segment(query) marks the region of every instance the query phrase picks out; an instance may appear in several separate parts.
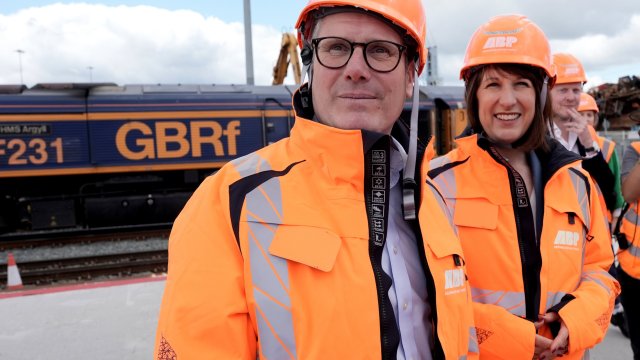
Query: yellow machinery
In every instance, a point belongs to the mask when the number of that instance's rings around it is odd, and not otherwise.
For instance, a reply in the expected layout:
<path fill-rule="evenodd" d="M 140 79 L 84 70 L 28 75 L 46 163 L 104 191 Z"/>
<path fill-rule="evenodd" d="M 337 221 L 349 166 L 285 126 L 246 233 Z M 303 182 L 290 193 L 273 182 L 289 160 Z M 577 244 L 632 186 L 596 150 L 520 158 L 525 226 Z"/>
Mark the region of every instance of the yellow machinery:
<path fill-rule="evenodd" d="M 296 84 L 300 84 L 301 80 L 301 69 L 297 49 L 297 40 L 295 35 L 290 33 L 283 33 L 281 46 L 279 56 L 276 64 L 273 69 L 273 80 L 272 84 L 275 85 L 283 84 L 285 77 L 286 77 L 289 64 L 292 66 L 294 74 L 294 79 Z"/>

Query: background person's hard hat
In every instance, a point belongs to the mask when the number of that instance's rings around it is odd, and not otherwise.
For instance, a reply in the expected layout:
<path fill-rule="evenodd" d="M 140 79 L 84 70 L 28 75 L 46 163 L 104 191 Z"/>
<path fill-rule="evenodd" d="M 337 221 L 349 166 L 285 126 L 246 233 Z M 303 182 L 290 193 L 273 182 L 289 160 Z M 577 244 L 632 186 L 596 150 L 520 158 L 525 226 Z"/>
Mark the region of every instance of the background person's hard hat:
<path fill-rule="evenodd" d="M 583 92 L 580 96 L 580 101 L 578 109 L 579 112 L 586 111 L 595 111 L 596 113 L 600 112 L 597 104 L 595 100 L 592 96 L 588 94 Z"/>
<path fill-rule="evenodd" d="M 580 61 L 575 56 L 565 53 L 557 53 L 553 55 L 553 62 L 555 65 L 557 72 L 557 77 L 556 84 L 575 83 L 583 83 L 587 82 L 585 71 Z"/>

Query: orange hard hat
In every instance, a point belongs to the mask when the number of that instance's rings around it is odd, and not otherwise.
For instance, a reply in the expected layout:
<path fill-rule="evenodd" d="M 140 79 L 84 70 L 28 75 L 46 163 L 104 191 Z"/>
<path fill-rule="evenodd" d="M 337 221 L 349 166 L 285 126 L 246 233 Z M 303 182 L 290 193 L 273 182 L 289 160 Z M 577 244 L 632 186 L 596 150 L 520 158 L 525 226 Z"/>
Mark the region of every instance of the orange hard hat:
<path fill-rule="evenodd" d="M 427 54 L 427 50 L 425 46 L 426 32 L 426 16 L 420 0 L 334 0 L 310 0 L 301 12 L 297 21 L 296 26 L 298 30 L 298 42 L 301 49 L 304 47 L 304 42 L 309 41 L 310 33 L 313 27 L 313 20 L 308 17 L 311 13 L 319 9 L 345 6 L 349 6 L 378 14 L 406 32 L 415 42 L 417 46 L 417 51 L 419 56 L 418 73 L 421 72 L 426 62 Z"/>
<path fill-rule="evenodd" d="M 472 36 L 467 46 L 463 66 L 460 72 L 460 79 L 467 79 L 471 68 L 482 65 L 512 63 L 519 64 L 527 64 L 543 69 L 552 83 L 555 76 L 555 68 L 552 62 L 549 42 L 543 31 L 525 16 L 521 15 L 503 15 L 494 17 L 478 28 Z"/>
<path fill-rule="evenodd" d="M 586 111 L 592 111 L 599 112 L 599 109 L 597 104 L 595 100 L 592 96 L 588 94 L 583 92 L 580 96 L 580 101 L 578 109 L 579 112 Z"/>
<path fill-rule="evenodd" d="M 555 64 L 557 72 L 557 77 L 556 84 L 575 83 L 585 83 L 587 80 L 583 66 L 577 58 L 570 54 L 564 53 L 557 53 L 553 55 L 553 63 Z"/>

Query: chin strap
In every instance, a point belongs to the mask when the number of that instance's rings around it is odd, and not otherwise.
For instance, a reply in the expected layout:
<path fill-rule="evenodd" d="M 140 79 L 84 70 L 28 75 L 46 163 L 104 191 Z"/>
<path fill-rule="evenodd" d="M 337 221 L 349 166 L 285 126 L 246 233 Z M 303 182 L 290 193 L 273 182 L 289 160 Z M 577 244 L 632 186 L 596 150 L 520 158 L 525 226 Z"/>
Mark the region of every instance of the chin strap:
<path fill-rule="evenodd" d="M 540 109 L 540 113 L 544 115 L 544 110 L 546 103 L 548 89 L 549 77 L 545 75 L 545 77 L 543 81 L 543 85 L 541 90 Z"/>
<path fill-rule="evenodd" d="M 301 52 L 301 56 L 303 65 L 301 73 L 302 73 L 300 90 L 302 107 L 305 109 L 310 109 L 312 106 L 312 101 L 310 93 L 311 87 L 311 75 L 310 66 L 312 61 L 313 51 L 310 46 L 305 46 Z M 308 75 L 309 79 L 307 87 L 302 86 L 307 76 Z"/>
<path fill-rule="evenodd" d="M 418 114 L 419 96 L 418 72 L 415 69 L 412 106 L 410 121 L 410 130 L 408 156 L 403 174 L 404 174 L 403 183 L 403 212 L 405 220 L 415 220 L 416 218 L 415 192 L 417 188 L 417 184 L 415 180 L 415 174 L 417 151 Z"/>

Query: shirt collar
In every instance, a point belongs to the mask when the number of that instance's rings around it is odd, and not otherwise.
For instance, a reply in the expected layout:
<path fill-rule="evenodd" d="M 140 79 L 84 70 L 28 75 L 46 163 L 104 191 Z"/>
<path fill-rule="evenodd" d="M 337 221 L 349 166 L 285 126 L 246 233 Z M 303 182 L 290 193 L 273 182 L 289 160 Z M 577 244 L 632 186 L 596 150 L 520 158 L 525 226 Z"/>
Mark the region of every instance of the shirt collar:
<path fill-rule="evenodd" d="M 562 136 L 562 132 L 560 128 L 552 121 L 554 139 L 555 137 L 566 149 L 577 153 L 577 147 L 576 145 L 578 138 L 577 134 L 570 132 L 568 134 L 568 138 L 566 141 Z"/>

